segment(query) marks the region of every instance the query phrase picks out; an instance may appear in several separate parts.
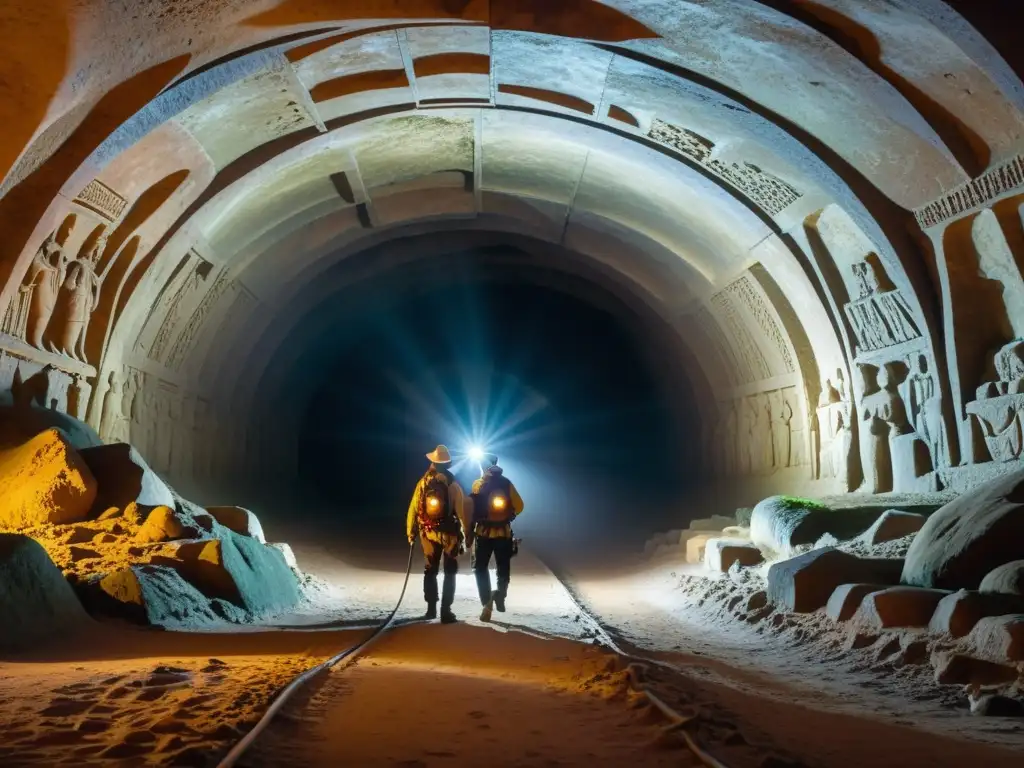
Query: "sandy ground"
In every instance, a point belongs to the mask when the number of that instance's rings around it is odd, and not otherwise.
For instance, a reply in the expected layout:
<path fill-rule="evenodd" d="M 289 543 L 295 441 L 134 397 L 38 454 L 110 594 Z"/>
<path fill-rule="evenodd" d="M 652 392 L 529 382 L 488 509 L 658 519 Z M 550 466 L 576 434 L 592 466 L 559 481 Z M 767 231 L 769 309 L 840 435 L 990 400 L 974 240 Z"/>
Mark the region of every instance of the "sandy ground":
<path fill-rule="evenodd" d="M 660 732 L 665 720 L 626 689 L 626 673 L 593 643 L 594 632 L 558 581 L 526 551 L 516 559 L 508 611 L 482 626 L 468 557 L 463 559 L 455 607 L 460 625 L 406 625 L 386 636 L 349 668 L 320 677 L 257 744 L 246 765 L 677 765 L 696 764 L 677 738 Z M 1020 721 L 971 717 L 959 688 L 935 686 L 923 670 L 891 665 L 872 648 L 849 651 L 812 618 L 778 628 L 769 621 L 751 622 L 727 607 L 750 590 L 723 577 L 719 583 L 689 578 L 680 566 L 663 564 L 609 577 L 578 570 L 577 590 L 626 645 L 672 664 L 675 669 L 647 668 L 647 685 L 676 710 L 695 719 L 688 730 L 730 768 L 783 768 L 787 766 L 1015 766 L 1024 759 L 1024 733 Z M 17 659 L 0 660 L 0 766 L 83 765 L 211 765 L 254 723 L 277 691 L 297 674 L 368 634 L 367 623 L 388 614 L 405 578 L 406 551 L 342 553 L 320 542 L 295 546 L 299 563 L 312 574 L 309 598 L 295 613 L 275 619 L 275 629 L 179 634 L 104 624 Z M 419 556 L 399 619 L 413 619 L 423 611 Z"/>

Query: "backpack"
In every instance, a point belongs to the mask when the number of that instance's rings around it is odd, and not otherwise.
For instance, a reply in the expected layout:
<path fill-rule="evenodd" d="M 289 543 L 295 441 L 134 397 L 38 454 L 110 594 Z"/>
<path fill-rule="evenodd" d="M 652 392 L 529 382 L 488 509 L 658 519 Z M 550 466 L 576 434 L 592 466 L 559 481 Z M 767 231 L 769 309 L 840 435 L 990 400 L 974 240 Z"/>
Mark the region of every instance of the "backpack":
<path fill-rule="evenodd" d="M 513 520 L 515 515 L 512 505 L 510 481 L 501 474 L 493 473 L 486 473 L 482 483 L 476 493 L 472 494 L 474 503 L 474 522 L 486 525 L 501 526 L 508 524 Z"/>
<path fill-rule="evenodd" d="M 446 473 L 431 470 L 424 478 L 422 491 L 419 501 L 419 508 L 417 513 L 418 523 L 421 530 L 436 530 L 444 524 L 451 514 L 449 499 L 449 487 L 450 479 Z"/>

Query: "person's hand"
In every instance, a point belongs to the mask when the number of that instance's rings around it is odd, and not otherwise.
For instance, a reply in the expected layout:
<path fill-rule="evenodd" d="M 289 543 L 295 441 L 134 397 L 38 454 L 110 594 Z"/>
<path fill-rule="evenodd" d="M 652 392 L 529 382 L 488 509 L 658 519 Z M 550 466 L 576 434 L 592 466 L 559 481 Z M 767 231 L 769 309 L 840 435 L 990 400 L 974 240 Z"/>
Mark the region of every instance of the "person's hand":
<path fill-rule="evenodd" d="M 411 534 L 410 533 L 407 537 L 408 542 L 410 546 L 412 545 L 415 539 L 415 536 Z"/>

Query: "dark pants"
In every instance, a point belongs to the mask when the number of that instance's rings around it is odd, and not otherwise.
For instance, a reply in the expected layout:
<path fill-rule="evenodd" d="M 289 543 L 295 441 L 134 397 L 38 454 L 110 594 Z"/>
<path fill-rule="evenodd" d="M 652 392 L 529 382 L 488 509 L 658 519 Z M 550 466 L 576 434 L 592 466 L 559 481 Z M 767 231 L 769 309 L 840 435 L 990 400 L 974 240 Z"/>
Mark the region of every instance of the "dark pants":
<path fill-rule="evenodd" d="M 421 536 L 420 540 L 425 559 L 423 586 L 425 601 L 429 604 L 435 604 L 438 600 L 438 589 L 437 578 L 443 558 L 444 570 L 442 602 L 442 609 L 450 608 L 454 599 L 458 567 L 457 554 L 457 543 L 454 551 L 448 551 L 439 543 Z"/>
<path fill-rule="evenodd" d="M 507 591 L 510 578 L 510 565 L 512 556 L 513 540 L 509 538 L 492 538 L 476 537 L 474 548 L 474 568 L 481 604 L 485 605 L 491 600 L 491 587 L 489 569 L 489 565 L 492 553 L 496 562 L 497 578 L 497 586 L 496 593 L 503 598 L 507 595 Z"/>

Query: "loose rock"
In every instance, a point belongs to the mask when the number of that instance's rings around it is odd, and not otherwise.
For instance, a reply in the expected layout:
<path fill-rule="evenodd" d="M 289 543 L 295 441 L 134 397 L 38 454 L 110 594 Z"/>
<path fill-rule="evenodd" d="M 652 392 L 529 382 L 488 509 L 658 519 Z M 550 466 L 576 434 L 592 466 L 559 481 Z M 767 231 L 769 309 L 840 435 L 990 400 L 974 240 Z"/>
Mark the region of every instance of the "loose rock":
<path fill-rule="evenodd" d="M 134 447 L 126 443 L 118 443 L 81 450 L 81 455 L 97 480 L 99 487 L 94 510 L 95 516 L 111 507 L 125 508 L 131 501 L 147 507 L 167 506 L 172 508 L 175 502 L 172 493 L 163 481 L 152 470 Z"/>
<path fill-rule="evenodd" d="M 872 546 L 904 537 L 917 532 L 922 528 L 927 519 L 924 515 L 893 510 L 888 510 L 866 531 L 860 536 L 861 540 Z"/>
<path fill-rule="evenodd" d="M 873 592 L 885 589 L 886 585 L 868 584 L 842 584 L 835 589 L 830 597 L 826 606 L 826 614 L 835 621 L 847 621 L 853 617 L 859 608 L 865 596 Z"/>
<path fill-rule="evenodd" d="M 49 428 L 25 443 L 0 449 L 0 525 L 13 529 L 21 529 L 44 523 L 63 524 L 76 522 L 86 519 L 95 499 L 97 491 L 96 481 L 88 467 L 60 431 Z"/>
<path fill-rule="evenodd" d="M 997 661 L 1024 662 L 1024 614 L 987 617 L 979 620 L 969 635 L 969 642 L 981 656 Z"/>
<path fill-rule="evenodd" d="M 928 626 L 938 604 L 949 592 L 910 587 L 893 587 L 868 594 L 864 599 L 854 618 L 854 622 L 859 626 L 869 629 L 879 629 L 899 627 L 924 627 Z"/>
<path fill-rule="evenodd" d="M 159 506 L 152 510 L 146 519 L 136 538 L 139 543 L 149 543 L 180 539 L 196 538 L 198 534 L 197 530 L 182 523 L 175 511 L 166 506 Z"/>
<path fill-rule="evenodd" d="M 862 559 L 833 548 L 821 548 L 797 557 L 775 563 L 768 570 L 768 593 L 771 601 L 789 611 L 802 613 L 811 612 L 826 606 L 833 592 L 842 584 L 855 583 L 869 583 L 890 584 L 895 582 L 899 569 L 890 561 L 871 559 Z"/>
<path fill-rule="evenodd" d="M 1017 679 L 1017 672 L 1015 668 L 955 653 L 942 653 L 932 655 L 935 668 L 935 680 L 940 684 L 973 684 L 986 686 L 1007 684 Z"/>
<path fill-rule="evenodd" d="M 1024 469 L 992 480 L 969 491 L 942 507 L 929 518 L 908 551 L 902 579 L 906 584 L 924 587 L 950 589 L 978 589 L 984 577 L 996 567 L 1013 561 L 1024 560 Z"/>
<path fill-rule="evenodd" d="M 238 534 L 251 537 L 262 543 L 267 543 L 259 520 L 250 510 L 235 506 L 213 506 L 205 509 L 217 522 Z"/>
<path fill-rule="evenodd" d="M 841 540 L 851 538 L 864 531 L 879 516 L 876 510 L 846 509 L 837 511 L 811 500 L 782 496 L 773 496 L 761 501 L 753 510 L 750 527 L 751 540 L 761 548 L 788 556 L 798 546 L 815 544 L 824 534 L 830 534 Z"/>
<path fill-rule="evenodd" d="M 996 593 L 984 593 L 965 590 L 961 590 L 940 600 L 929 626 L 932 632 L 948 634 L 955 638 L 967 636 L 982 618 L 1017 613 L 1024 613 L 1024 597 L 1016 595 L 1007 595 Z"/>
<path fill-rule="evenodd" d="M 1017 560 L 1005 564 L 996 568 L 987 574 L 982 581 L 978 591 L 985 593 L 998 593 L 1024 596 L 1024 560 Z"/>
<path fill-rule="evenodd" d="M 757 565 L 764 561 L 763 555 L 757 547 L 744 540 L 715 538 L 708 540 L 705 551 L 705 563 L 708 568 L 717 572 L 727 572 L 734 563 L 738 563 L 742 567 Z"/>

